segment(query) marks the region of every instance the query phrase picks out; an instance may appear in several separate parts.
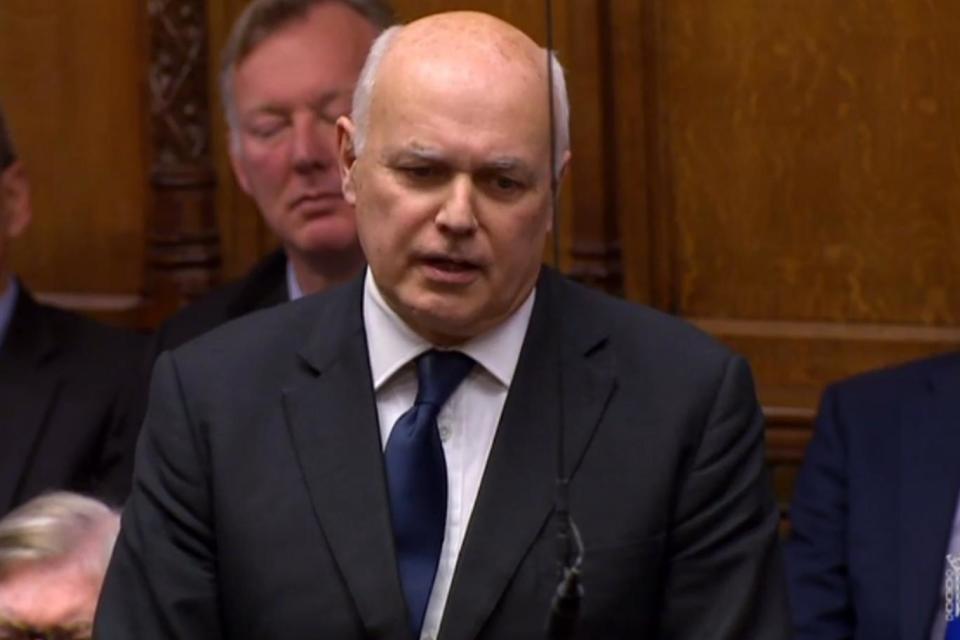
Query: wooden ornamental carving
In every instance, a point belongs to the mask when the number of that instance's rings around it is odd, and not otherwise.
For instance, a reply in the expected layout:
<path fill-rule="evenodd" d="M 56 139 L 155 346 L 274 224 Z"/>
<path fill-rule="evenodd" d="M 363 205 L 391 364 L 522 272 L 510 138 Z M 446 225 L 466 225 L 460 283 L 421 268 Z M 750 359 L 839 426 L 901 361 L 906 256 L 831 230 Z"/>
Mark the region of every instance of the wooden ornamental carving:
<path fill-rule="evenodd" d="M 150 185 L 151 189 L 148 223 L 147 292 L 153 302 L 151 315 L 161 318 L 177 307 L 210 289 L 219 277 L 220 256 L 218 226 L 214 202 L 216 181 L 211 155 L 211 131 L 208 88 L 208 54 L 205 0 L 149 0 L 148 5 L 150 55 L 149 74 L 151 157 Z"/>

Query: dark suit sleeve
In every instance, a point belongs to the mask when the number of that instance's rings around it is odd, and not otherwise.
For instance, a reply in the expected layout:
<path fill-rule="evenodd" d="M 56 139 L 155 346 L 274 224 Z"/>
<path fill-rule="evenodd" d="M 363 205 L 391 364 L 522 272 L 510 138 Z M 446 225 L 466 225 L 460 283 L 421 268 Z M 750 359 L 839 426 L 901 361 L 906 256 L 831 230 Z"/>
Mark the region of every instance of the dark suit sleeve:
<path fill-rule="evenodd" d="M 831 387 L 823 396 L 813 439 L 807 449 L 791 506 L 792 533 L 786 551 L 788 581 L 797 638 L 823 640 L 852 638 L 854 630 L 854 617 L 847 577 L 846 548 L 847 496 L 846 448 L 843 436 L 843 426 L 837 415 L 837 392 Z"/>
<path fill-rule="evenodd" d="M 190 416 L 172 355 L 165 353 L 158 360 L 152 379 L 149 407 L 138 446 L 133 491 L 123 513 L 121 530 L 106 577 L 96 617 L 94 638 L 105 640 L 196 638 L 212 640 L 222 637 L 218 615 L 214 536 L 212 530 L 205 444 Z"/>
<path fill-rule="evenodd" d="M 669 547 L 662 637 L 675 639 L 772 640 L 790 637 L 784 578 L 778 543 L 778 513 L 767 473 L 763 445 L 764 419 L 756 398 L 750 370 L 741 357 L 729 358 L 717 389 L 708 420 L 679 493 Z"/>
<path fill-rule="evenodd" d="M 110 419 L 110 423 L 102 445 L 96 467 L 92 490 L 95 495 L 114 507 L 121 507 L 129 494 L 131 486 L 136 443 L 142 419 L 142 411 L 136 411 L 132 408 L 139 405 L 135 397 L 141 393 L 139 377 L 132 374 L 128 382 L 118 393 Z"/>

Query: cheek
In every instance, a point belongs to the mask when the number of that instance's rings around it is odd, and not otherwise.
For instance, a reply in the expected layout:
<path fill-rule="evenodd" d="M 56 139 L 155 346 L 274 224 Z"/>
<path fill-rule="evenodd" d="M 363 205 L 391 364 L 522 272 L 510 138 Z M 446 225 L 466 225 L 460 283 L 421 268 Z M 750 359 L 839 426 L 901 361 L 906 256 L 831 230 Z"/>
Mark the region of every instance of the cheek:
<path fill-rule="evenodd" d="M 241 161 L 242 166 L 254 192 L 264 195 L 271 194 L 282 189 L 287 171 L 286 155 L 281 146 L 271 147 L 261 147 L 257 144 L 246 151 Z"/>

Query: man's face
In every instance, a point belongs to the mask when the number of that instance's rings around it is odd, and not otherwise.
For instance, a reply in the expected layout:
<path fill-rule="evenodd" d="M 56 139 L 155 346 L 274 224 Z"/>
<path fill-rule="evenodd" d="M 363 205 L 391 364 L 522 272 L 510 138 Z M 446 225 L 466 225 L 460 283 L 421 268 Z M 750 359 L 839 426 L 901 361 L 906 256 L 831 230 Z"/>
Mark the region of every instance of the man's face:
<path fill-rule="evenodd" d="M 337 1 L 318 5 L 302 20 L 295 21 L 262 41 L 235 70 L 233 87 L 234 123 L 231 145 L 231 160 L 239 184 L 256 202 L 269 227 L 280 238 L 287 251 L 305 259 L 356 248 L 356 232 L 353 209 L 343 200 L 336 162 L 335 118 L 349 111 L 353 88 L 369 47 L 376 35 L 374 27 L 357 13 Z"/>
<path fill-rule="evenodd" d="M 58 561 L 29 563 L 0 578 L 0 623 L 43 630 L 55 628 L 83 630 L 90 630 L 102 581 L 92 574 L 81 560 L 74 558 Z"/>
<path fill-rule="evenodd" d="M 389 305 L 418 333 L 437 344 L 456 344 L 498 325 L 520 305 L 534 286 L 539 271 L 546 234 L 551 227 L 549 141 L 546 88 L 539 74 L 523 72 L 500 56 L 479 57 L 465 68 L 441 53 L 431 56 L 401 56 L 390 51 L 378 75 L 365 146 L 354 163 L 351 156 L 352 122 L 341 119 L 341 162 L 344 167 L 344 192 L 356 205 L 361 243 L 376 281 Z"/>

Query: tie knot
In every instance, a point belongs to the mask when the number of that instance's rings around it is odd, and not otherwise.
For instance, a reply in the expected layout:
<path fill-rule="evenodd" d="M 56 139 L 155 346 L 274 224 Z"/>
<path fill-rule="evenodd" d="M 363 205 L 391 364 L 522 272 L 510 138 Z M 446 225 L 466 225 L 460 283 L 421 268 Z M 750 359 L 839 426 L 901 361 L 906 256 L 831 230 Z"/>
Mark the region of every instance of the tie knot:
<path fill-rule="evenodd" d="M 469 372 L 474 363 L 473 359 L 461 352 L 430 350 L 417 358 L 418 393 L 416 399 L 416 404 L 429 404 L 435 406 L 437 410 L 443 405 Z"/>

